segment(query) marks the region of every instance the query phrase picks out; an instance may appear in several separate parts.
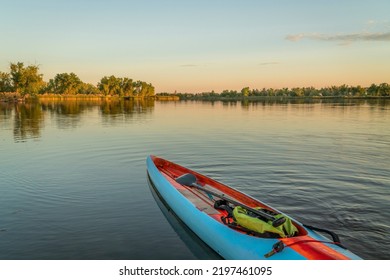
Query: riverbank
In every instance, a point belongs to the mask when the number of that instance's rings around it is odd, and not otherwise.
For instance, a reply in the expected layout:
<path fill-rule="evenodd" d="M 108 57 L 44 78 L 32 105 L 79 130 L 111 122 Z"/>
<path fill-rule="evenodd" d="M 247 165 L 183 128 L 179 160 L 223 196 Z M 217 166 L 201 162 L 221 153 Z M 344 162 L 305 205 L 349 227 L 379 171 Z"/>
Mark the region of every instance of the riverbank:
<path fill-rule="evenodd" d="M 0 102 L 5 103 L 16 103 L 24 101 L 24 98 L 19 94 L 15 92 L 0 92 Z"/>
<path fill-rule="evenodd" d="M 181 97 L 177 96 L 150 96 L 146 97 L 140 96 L 122 96 L 114 95 L 92 94 L 85 94 L 69 95 L 47 94 L 43 94 L 36 97 L 39 99 L 46 100 L 50 99 L 55 100 L 79 100 L 77 99 L 92 100 L 100 99 L 107 100 L 118 100 L 122 99 L 127 100 L 133 100 L 154 99 L 160 101 L 179 101 Z"/>
<path fill-rule="evenodd" d="M 390 96 L 325 96 L 320 96 L 300 97 L 278 96 L 249 96 L 245 97 L 239 96 L 230 97 L 222 96 L 201 96 L 197 95 L 191 96 L 158 96 L 158 95 L 154 98 L 159 101 L 204 101 L 213 102 L 217 101 L 226 102 L 245 102 L 243 103 L 252 102 L 283 102 L 310 103 L 319 101 L 332 102 L 339 102 L 351 100 L 386 100 L 390 99 Z"/>
<path fill-rule="evenodd" d="M 228 97 L 224 96 L 217 96 L 185 95 L 186 96 L 178 95 L 158 95 L 146 97 L 134 96 L 102 95 L 104 94 L 82 94 L 72 95 L 50 94 L 51 93 L 37 95 L 33 96 L 27 95 L 22 96 L 21 94 L 14 92 L 0 92 L 0 102 L 5 103 L 18 103 L 36 99 L 41 100 L 122 100 L 120 99 L 129 100 L 134 100 L 153 99 L 159 101 L 204 101 L 214 101 L 237 102 L 241 101 L 245 102 L 260 101 L 287 101 L 308 102 L 312 102 L 318 100 L 334 100 L 338 101 L 343 100 L 363 100 L 390 99 L 390 96 L 312 96 L 300 97 L 278 96 L 232 96 Z"/>
<path fill-rule="evenodd" d="M 154 97 L 149 97 L 127 96 L 110 95 L 96 94 L 83 94 L 71 95 L 49 94 L 51 93 L 45 94 L 41 94 L 32 96 L 28 95 L 21 96 L 21 94 L 14 92 L 0 92 L 0 103 L 17 103 L 24 102 L 28 100 L 122 100 L 120 99 L 128 100 L 130 99 L 135 100 L 150 99 L 150 98 L 154 99 Z"/>

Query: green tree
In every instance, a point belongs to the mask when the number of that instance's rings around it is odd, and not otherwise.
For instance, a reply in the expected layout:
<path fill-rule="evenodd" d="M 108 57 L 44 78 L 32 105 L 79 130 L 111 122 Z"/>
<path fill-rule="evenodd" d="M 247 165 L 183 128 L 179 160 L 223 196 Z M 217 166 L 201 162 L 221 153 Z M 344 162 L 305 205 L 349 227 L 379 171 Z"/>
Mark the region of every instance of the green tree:
<path fill-rule="evenodd" d="M 82 83 L 82 84 L 79 89 L 79 93 L 81 94 L 90 95 L 98 95 L 100 92 L 97 87 L 89 83 Z"/>
<path fill-rule="evenodd" d="M 128 78 L 122 78 L 120 82 L 121 82 L 121 86 L 122 90 L 124 96 L 133 96 L 133 80 Z"/>
<path fill-rule="evenodd" d="M 364 96 L 366 92 L 366 90 L 359 85 L 358 86 L 352 87 L 351 88 L 351 92 L 352 96 L 359 97 Z"/>
<path fill-rule="evenodd" d="M 130 97 L 140 97 L 155 96 L 155 90 L 152 85 L 142 81 L 137 81 L 133 82 L 133 80 L 129 78 L 118 78 L 114 76 L 109 77 L 105 76 L 100 81 L 98 84 L 98 89 L 105 95 L 114 95 Z"/>
<path fill-rule="evenodd" d="M 98 89 L 105 95 L 117 95 L 121 96 L 123 95 L 123 91 L 121 85 L 122 83 L 122 79 L 120 78 L 116 78 L 115 76 L 111 75 L 110 77 L 104 76 L 100 81 L 98 84 Z"/>
<path fill-rule="evenodd" d="M 70 95 L 79 94 L 82 89 L 83 83 L 78 76 L 74 73 L 60 73 L 62 74 L 58 74 L 52 79 L 49 82 L 48 90 L 56 94 L 61 94 Z"/>
<path fill-rule="evenodd" d="M 0 70 L 0 92 L 10 92 L 12 91 L 12 87 L 10 75 L 9 73 L 1 72 Z"/>
<path fill-rule="evenodd" d="M 379 94 L 379 87 L 375 84 L 371 84 L 371 85 L 368 89 L 367 87 L 367 92 L 369 96 L 378 96 Z"/>
<path fill-rule="evenodd" d="M 142 82 L 140 81 L 136 81 L 134 82 L 133 83 L 133 93 L 135 96 L 139 96 L 141 92 L 142 88 Z"/>
<path fill-rule="evenodd" d="M 382 96 L 390 96 L 390 85 L 387 83 L 381 83 L 379 86 L 379 95 Z"/>
<path fill-rule="evenodd" d="M 304 92 L 303 94 L 303 89 L 301 88 L 295 87 L 297 88 L 292 88 L 290 94 L 291 97 L 299 97 L 303 96 Z"/>
<path fill-rule="evenodd" d="M 154 96 L 155 92 L 154 91 L 154 87 L 152 85 L 145 82 L 141 82 L 141 87 L 140 91 L 138 95 L 140 97 L 147 97 Z"/>
<path fill-rule="evenodd" d="M 249 96 L 250 88 L 248 87 L 246 87 L 242 89 L 241 92 L 244 97 L 245 97 Z"/>
<path fill-rule="evenodd" d="M 44 88 L 45 84 L 43 80 L 43 75 L 38 73 L 39 69 L 38 65 L 30 65 L 25 67 L 23 63 L 20 62 L 16 63 L 10 63 L 10 74 L 12 85 L 12 90 L 23 95 L 29 94 L 34 95 L 40 92 Z"/>

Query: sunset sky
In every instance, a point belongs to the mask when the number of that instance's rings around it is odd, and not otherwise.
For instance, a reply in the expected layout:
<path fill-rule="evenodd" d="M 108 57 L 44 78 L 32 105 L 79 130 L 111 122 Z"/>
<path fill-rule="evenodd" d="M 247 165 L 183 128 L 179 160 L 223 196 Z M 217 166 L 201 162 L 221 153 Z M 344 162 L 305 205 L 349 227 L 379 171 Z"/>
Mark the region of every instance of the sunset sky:
<path fill-rule="evenodd" d="M 114 75 L 118 77 L 127 77 L 152 83 L 156 88 L 156 92 L 198 92 L 215 90 L 219 92 L 225 89 L 239 90 L 246 86 L 253 88 L 273 88 L 310 86 L 319 87 L 344 84 L 368 86 L 373 83 L 390 82 L 390 0 L 361 1 L 357 0 L 336 1 L 288 0 L 271 1 L 255 0 L 190 0 L 150 0 L 138 1 L 112 0 L 108 1 L 92 0 L 38 0 L 34 1 L 20 0 L 0 0 L 0 71 L 8 72 L 9 62 L 23 62 L 27 64 L 38 64 L 46 82 L 58 73 L 74 72 L 85 82 L 96 84 L 104 75 Z"/>

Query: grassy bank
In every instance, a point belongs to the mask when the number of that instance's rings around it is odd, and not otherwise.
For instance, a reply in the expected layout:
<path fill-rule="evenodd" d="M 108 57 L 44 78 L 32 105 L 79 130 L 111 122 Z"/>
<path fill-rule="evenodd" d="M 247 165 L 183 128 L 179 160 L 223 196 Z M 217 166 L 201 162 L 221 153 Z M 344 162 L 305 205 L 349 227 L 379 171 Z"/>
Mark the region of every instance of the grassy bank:
<path fill-rule="evenodd" d="M 179 101 L 180 99 L 180 97 L 178 96 L 173 95 L 171 96 L 157 96 L 156 94 L 156 100 L 161 101 Z"/>
<path fill-rule="evenodd" d="M 42 94 L 35 96 L 40 100 L 115 100 L 126 99 L 138 100 L 152 98 L 154 97 L 130 96 L 109 95 L 97 94 L 82 94 L 70 95 L 52 94 L 48 93 L 46 94 Z"/>
<path fill-rule="evenodd" d="M 139 97 L 137 96 L 133 97 L 113 95 L 93 94 L 82 94 L 70 95 L 52 94 L 50 93 L 34 95 L 35 96 L 26 95 L 22 96 L 21 94 L 14 92 L 0 92 L 0 102 L 7 103 L 14 103 L 23 102 L 26 100 L 31 100 L 35 99 L 42 100 L 64 100 L 68 101 L 75 100 L 118 100 L 125 99 L 139 100 L 143 99 L 153 98 L 155 97 Z"/>
<path fill-rule="evenodd" d="M 15 103 L 19 102 L 24 101 L 24 97 L 22 97 L 19 93 L 13 92 L 0 92 L 0 102 L 11 103 Z"/>

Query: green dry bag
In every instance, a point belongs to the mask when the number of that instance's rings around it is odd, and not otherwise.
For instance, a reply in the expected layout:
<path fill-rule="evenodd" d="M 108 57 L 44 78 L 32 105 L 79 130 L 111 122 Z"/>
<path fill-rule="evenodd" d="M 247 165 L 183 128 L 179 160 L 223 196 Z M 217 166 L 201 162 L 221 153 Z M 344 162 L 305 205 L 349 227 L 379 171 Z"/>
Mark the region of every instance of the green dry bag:
<path fill-rule="evenodd" d="M 266 233 L 268 232 L 277 234 L 281 237 L 288 237 L 293 236 L 299 231 L 292 223 L 291 219 L 281 214 L 274 215 L 275 219 L 279 218 L 283 216 L 286 220 L 285 223 L 277 227 L 272 226 L 272 221 L 267 222 L 255 217 L 248 215 L 248 211 L 240 206 L 236 206 L 233 211 L 233 217 L 237 224 L 245 228 L 258 233 Z M 265 210 L 259 207 L 253 209 L 260 210 Z"/>

